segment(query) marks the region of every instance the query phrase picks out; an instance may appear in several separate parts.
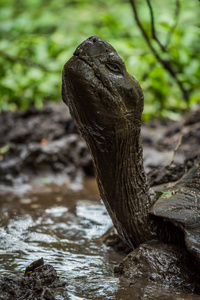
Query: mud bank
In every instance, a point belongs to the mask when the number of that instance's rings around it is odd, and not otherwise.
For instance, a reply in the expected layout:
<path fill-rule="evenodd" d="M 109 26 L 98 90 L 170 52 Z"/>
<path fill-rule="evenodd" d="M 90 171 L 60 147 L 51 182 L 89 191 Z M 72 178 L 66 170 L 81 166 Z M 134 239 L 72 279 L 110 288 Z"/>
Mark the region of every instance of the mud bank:
<path fill-rule="evenodd" d="M 24 113 L 20 112 L 3 112 L 0 116 L 0 182 L 6 185 L 10 186 L 28 183 L 32 183 L 35 181 L 43 183 L 59 182 L 60 183 L 80 180 L 86 175 L 93 175 L 93 171 L 91 159 L 84 141 L 80 137 L 78 133 L 66 107 L 62 102 L 54 105 L 45 105 L 42 111 L 37 111 L 34 107 Z"/>
<path fill-rule="evenodd" d="M 0 116 L 0 184 L 13 187 L 17 185 L 39 183 L 43 184 L 56 182 L 60 184 L 74 182 L 81 182 L 85 176 L 93 176 L 94 174 L 91 158 L 84 140 L 80 136 L 70 116 L 67 107 L 61 102 L 45 105 L 41 112 L 32 107 L 26 112 L 3 112 Z M 143 124 L 142 129 L 142 133 L 144 149 L 144 164 L 151 186 L 177 180 L 192 166 L 195 159 L 200 153 L 200 106 L 198 109 L 189 113 L 184 115 L 179 122 L 173 122 L 169 120 L 153 120 L 148 124 Z M 178 145 L 174 161 L 170 166 L 166 167 L 170 162 Z"/>

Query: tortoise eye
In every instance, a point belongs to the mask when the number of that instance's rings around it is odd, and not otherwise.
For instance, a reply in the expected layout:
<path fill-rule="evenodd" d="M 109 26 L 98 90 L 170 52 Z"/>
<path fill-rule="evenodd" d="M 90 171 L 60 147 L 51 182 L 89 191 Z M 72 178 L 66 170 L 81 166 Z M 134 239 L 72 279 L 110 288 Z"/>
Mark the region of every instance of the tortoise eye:
<path fill-rule="evenodd" d="M 121 73 L 121 71 L 119 67 L 117 66 L 119 65 L 113 64 L 106 64 L 106 67 L 112 71 L 116 73 Z"/>

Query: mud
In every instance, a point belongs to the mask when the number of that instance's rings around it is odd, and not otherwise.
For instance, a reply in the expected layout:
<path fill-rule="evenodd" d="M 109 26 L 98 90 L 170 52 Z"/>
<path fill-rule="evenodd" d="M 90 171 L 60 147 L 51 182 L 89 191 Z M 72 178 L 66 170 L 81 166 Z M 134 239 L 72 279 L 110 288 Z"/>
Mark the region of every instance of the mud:
<path fill-rule="evenodd" d="M 60 280 L 55 269 L 50 265 L 46 264 L 38 268 L 32 273 L 28 276 L 22 276 L 24 277 L 16 276 L 4 277 L 0 277 L 0 289 L 1 293 L 0 295 L 0 299 L 5 300 L 13 300 L 17 299 L 24 300 L 41 299 L 52 300 L 56 299 L 56 293 L 57 295 L 56 289 L 60 289 L 64 287 L 65 283 Z"/>
<path fill-rule="evenodd" d="M 1 213 L 0 220 L 0 259 L 1 265 L 0 276 L 5 279 L 9 276 L 9 287 L 12 279 L 18 278 L 19 285 L 17 289 L 21 290 L 21 279 L 27 266 L 37 259 L 43 257 L 45 263 L 54 267 L 61 282 L 67 285 L 55 288 L 45 285 L 56 299 L 63 300 L 67 299 L 74 300 L 131 300 L 152 300 L 199 300 L 199 295 L 170 286 L 165 283 L 161 284 L 157 281 L 145 278 L 130 279 L 114 275 L 114 267 L 122 261 L 125 256 L 103 245 L 101 237 L 112 224 L 104 206 L 99 199 L 97 187 L 94 179 L 88 179 L 84 184 L 84 190 L 71 191 L 64 186 L 58 186 L 51 184 L 41 187 L 34 186 L 31 192 L 27 191 L 23 194 L 17 195 L 7 191 L 0 191 L 0 209 Z M 41 299 L 40 296 L 31 299 Z M 34 288 L 32 292 L 39 291 Z"/>
<path fill-rule="evenodd" d="M 179 246 L 155 242 L 151 241 L 140 246 L 124 258 L 120 264 L 115 269 L 115 273 L 129 279 L 133 283 L 140 278 L 146 279 L 166 286 L 167 285 L 176 289 L 180 289 L 186 291 L 190 293 L 194 292 L 200 294 L 200 277 L 197 271 L 197 267 L 194 261 L 188 251 Z"/>
<path fill-rule="evenodd" d="M 41 112 L 31 107 L 26 113 L 18 112 L 3 112 L 0 116 L 0 183 L 10 186 L 31 183 L 40 181 L 44 183 L 57 182 L 62 183 L 81 179 L 86 175 L 93 175 L 93 169 L 91 159 L 84 141 L 79 136 L 66 108 L 62 102 L 54 105 L 45 105 Z"/>
<path fill-rule="evenodd" d="M 200 105 L 197 109 L 184 114 L 179 121 L 161 120 L 154 119 L 148 124 L 142 126 L 142 133 L 144 148 L 144 164 L 148 177 L 149 182 L 151 186 L 177 181 L 179 179 L 193 166 L 196 159 L 200 154 Z M 174 151 L 177 147 L 178 149 L 175 154 L 174 160 L 170 165 L 170 163 L 174 155 Z"/>
<path fill-rule="evenodd" d="M 61 101 L 56 104 L 45 105 L 43 109 L 39 111 L 32 107 L 26 112 L 3 112 L 0 115 L 0 184 L 11 186 L 35 182 L 46 183 L 54 182 L 59 183 L 65 183 L 73 181 L 80 181 L 86 176 L 93 176 L 94 172 L 91 158 L 84 140 L 80 136 L 70 116 L 67 108 Z M 142 128 L 142 132 L 144 151 L 144 164 L 149 180 L 151 186 L 178 180 L 188 169 L 192 167 L 195 159 L 200 153 L 200 106 L 198 109 L 186 114 L 177 122 L 173 122 L 169 120 L 153 120 L 148 124 L 143 124 Z M 174 150 L 178 144 L 182 134 L 182 141 L 176 154 L 174 162 L 168 167 L 166 167 L 170 162 L 173 156 Z"/>
<path fill-rule="evenodd" d="M 12 192 L 4 192 L 1 198 L 2 224 L 6 229 L 8 220 L 17 219 L 19 215 L 24 215 L 24 207 L 32 206 L 37 217 L 44 203 L 53 206 L 62 203 L 65 207 L 69 206 L 69 211 L 73 213 L 76 219 L 76 204 L 71 193 L 66 192 L 65 196 L 61 195 L 60 187 L 56 187 L 56 200 L 51 202 L 51 191 L 48 186 L 56 183 L 60 186 L 64 183 L 77 189 L 78 184 L 83 182 L 85 176 L 93 175 L 93 169 L 91 159 L 85 143 L 79 135 L 63 103 L 52 105 L 45 105 L 44 109 L 39 112 L 32 108 L 26 113 L 14 112 L 5 112 L 0 115 L 0 182 L 2 190 L 9 186 L 10 190 L 18 189 L 27 184 L 31 186 L 36 195 L 31 196 L 24 194 L 18 198 L 22 206 L 20 210 Z M 142 131 L 144 150 L 144 163 L 151 185 L 163 184 L 177 180 L 193 165 L 196 158 L 200 153 L 200 107 L 196 111 L 184 115 L 179 122 L 152 120 L 149 124 L 143 125 Z M 106 292 L 98 299 L 106 299 L 110 293 L 114 295 L 112 299 L 130 299 L 134 294 L 136 299 L 163 299 L 164 294 L 168 300 L 174 292 L 169 287 L 155 288 L 157 283 L 152 285 L 147 276 L 144 280 L 133 281 L 119 278 L 120 283 L 116 283 L 115 292 Z M 93 299 L 96 278 L 92 286 L 84 279 L 85 290 L 82 298 L 79 284 L 77 284 L 75 294 L 79 295 L 81 299 Z M 107 245 L 117 250 L 124 251 L 123 245 L 116 235 L 113 233 L 106 237 Z M 37 289 L 33 288 L 33 292 L 41 293 L 38 297 L 48 297 L 44 299 L 53 299 L 51 287 L 41 288 L 39 284 Z M 23 278 L 15 280 L 13 276 L 4 276 L 1 280 L 2 284 L 8 283 L 7 288 L 12 281 L 14 285 L 18 283 L 18 290 L 20 294 Z M 10 240 L 11 249 L 9 254 L 13 257 L 13 266 L 17 266 L 19 246 L 13 248 L 12 243 L 16 244 L 14 240 Z M 186 293 L 197 292 L 190 281 L 191 285 L 187 286 L 183 284 L 186 290 L 181 299 L 189 299 Z M 170 162 L 181 135 L 183 136 L 173 163 L 168 167 L 166 167 Z M 86 249 L 77 249 L 81 236 L 78 231 L 74 235 L 78 235 L 78 241 L 74 248 L 78 251 L 77 258 Z M 95 273 L 99 272 L 99 261 L 95 267 Z M 41 194 L 41 185 L 46 190 L 46 194 Z M 64 202 L 66 198 L 70 199 L 70 206 Z M 106 256 L 114 257 L 112 250 L 106 250 L 111 252 Z M 15 237 L 15 224 L 11 229 Z M 81 269 L 82 261 L 75 267 Z M 60 258 L 58 254 L 57 266 L 60 265 Z M 68 229 L 67 235 L 71 236 L 71 229 Z M 101 295 L 101 287 L 99 283 L 98 292 Z M 191 299 L 195 299 L 199 297 L 192 294 Z M 84 194 L 85 199 L 89 199 L 89 194 Z M 15 296 L 16 286 L 11 293 Z M 91 223 L 94 227 L 91 231 L 95 229 L 96 223 Z M 111 275 L 109 284 L 114 280 Z M 90 266 L 91 270 L 89 277 L 92 273 L 92 262 Z M 1 299 L 7 299 L 3 293 Z M 43 246 L 37 244 L 38 250 Z M 42 195 L 40 200 L 37 193 Z M 69 288 L 73 289 L 73 282 Z M 180 295 L 173 299 L 180 299 Z M 103 270 L 101 281 L 104 278 Z M 27 239 L 26 233 L 24 232 L 25 239 Z M 95 251 L 99 246 L 98 241 Z M 31 286 L 30 281 L 26 286 Z M 81 231 L 81 224 L 78 229 Z M 46 235 L 46 228 L 43 233 Z M 130 249 L 126 249 L 127 254 Z M 116 264 L 116 260 L 111 263 Z M 120 272 L 125 272 L 123 268 Z M 82 281 L 81 276 L 78 280 Z M 88 252 L 88 261 L 90 254 Z M 66 295 L 64 299 L 68 299 Z"/>

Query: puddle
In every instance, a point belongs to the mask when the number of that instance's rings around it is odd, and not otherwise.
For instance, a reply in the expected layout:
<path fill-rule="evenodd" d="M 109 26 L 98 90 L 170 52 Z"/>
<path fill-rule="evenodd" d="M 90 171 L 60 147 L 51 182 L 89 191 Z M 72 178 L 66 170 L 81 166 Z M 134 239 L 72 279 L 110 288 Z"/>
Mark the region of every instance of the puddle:
<path fill-rule="evenodd" d="M 132 285 L 127 281 L 114 276 L 113 271 L 114 266 L 124 257 L 114 252 L 103 245 L 100 237 L 112 224 L 104 206 L 99 199 L 98 193 L 95 182 L 91 179 L 86 181 L 84 188 L 78 191 L 70 190 L 63 186 L 50 185 L 41 187 L 35 187 L 30 191 L 22 194 L 18 196 L 10 191 L 1 191 L 0 196 L 0 261 L 1 267 L 0 272 L 0 276 L 10 275 L 12 273 L 17 273 L 22 274 L 27 266 L 33 261 L 43 257 L 46 264 L 52 264 L 57 271 L 59 276 L 67 282 L 66 287 L 66 299 L 58 295 L 57 299 L 87 300 L 110 299 L 128 300 L 129 299 L 180 299 L 200 299 L 200 296 L 178 292 L 152 284 L 147 283 L 145 280 L 141 280 Z"/>

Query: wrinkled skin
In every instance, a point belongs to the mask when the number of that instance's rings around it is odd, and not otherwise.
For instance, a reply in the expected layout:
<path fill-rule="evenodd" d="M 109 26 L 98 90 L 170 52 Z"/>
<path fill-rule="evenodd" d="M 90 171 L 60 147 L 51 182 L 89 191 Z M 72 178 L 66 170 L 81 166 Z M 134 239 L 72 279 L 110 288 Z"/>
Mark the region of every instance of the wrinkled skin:
<path fill-rule="evenodd" d="M 146 178 L 143 166 L 143 154 L 140 131 L 141 123 L 141 117 L 143 109 L 143 94 L 140 86 L 136 79 L 127 72 L 124 63 L 112 46 L 98 37 L 94 36 L 89 38 L 77 47 L 73 57 L 65 64 L 63 74 L 62 96 L 65 103 L 69 106 L 70 112 L 81 134 L 86 141 L 92 155 L 98 185 L 101 196 L 116 228 L 121 238 L 133 249 L 141 244 L 154 240 L 167 243 L 178 244 L 185 250 L 184 233 L 172 222 L 166 222 L 162 219 L 156 216 L 151 215 L 150 211 L 156 201 L 156 197 L 150 190 Z"/>

